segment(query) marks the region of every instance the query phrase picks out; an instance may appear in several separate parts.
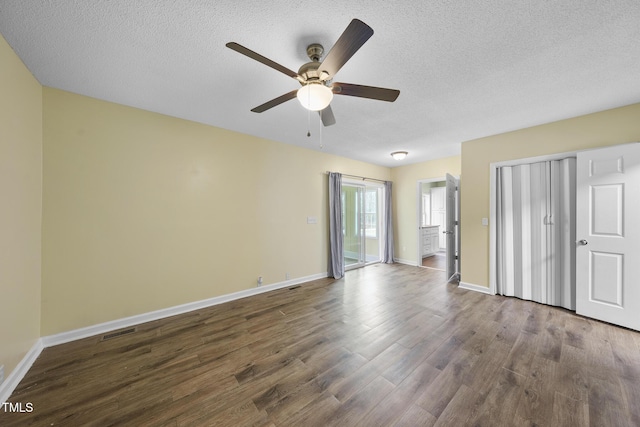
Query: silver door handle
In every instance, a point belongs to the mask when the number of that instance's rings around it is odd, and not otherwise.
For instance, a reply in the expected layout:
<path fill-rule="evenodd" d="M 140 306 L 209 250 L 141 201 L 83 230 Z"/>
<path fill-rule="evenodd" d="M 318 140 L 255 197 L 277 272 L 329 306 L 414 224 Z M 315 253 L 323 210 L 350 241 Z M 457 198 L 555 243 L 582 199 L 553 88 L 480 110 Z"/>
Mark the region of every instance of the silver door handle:
<path fill-rule="evenodd" d="M 577 242 L 580 245 L 587 245 L 588 243 L 588 241 L 584 239 L 582 239 Z"/>
<path fill-rule="evenodd" d="M 445 234 L 453 234 L 453 231 L 446 231 L 446 230 L 441 233 Z"/>

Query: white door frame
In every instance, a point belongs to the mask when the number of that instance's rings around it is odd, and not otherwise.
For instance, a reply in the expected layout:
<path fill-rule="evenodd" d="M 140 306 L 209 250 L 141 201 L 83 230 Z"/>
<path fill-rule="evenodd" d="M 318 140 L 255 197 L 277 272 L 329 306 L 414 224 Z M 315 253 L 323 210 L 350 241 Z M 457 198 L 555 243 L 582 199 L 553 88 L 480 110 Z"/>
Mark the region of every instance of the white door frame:
<path fill-rule="evenodd" d="M 425 179 L 421 179 L 417 181 L 416 188 L 416 228 L 415 228 L 417 237 L 416 250 L 417 257 L 416 266 L 421 267 L 422 265 L 422 239 L 421 234 L 422 212 L 422 184 L 427 183 L 442 182 L 446 180 L 445 176 L 442 177 Z"/>
<path fill-rule="evenodd" d="M 416 186 L 416 228 L 417 240 L 416 249 L 417 259 L 416 266 L 422 267 L 422 249 L 421 226 L 422 202 L 422 190 L 421 186 L 423 183 L 446 182 L 446 176 L 442 176 L 442 177 L 423 179 L 418 180 Z M 453 175 L 459 183 L 460 181 L 460 175 Z M 446 250 L 450 250 L 447 247 Z M 458 227 L 458 232 L 460 229 Z M 452 249 L 455 251 L 455 248 Z M 459 192 L 458 195 L 459 198 Z"/>
<path fill-rule="evenodd" d="M 497 247 L 496 212 L 496 207 L 497 197 L 496 193 L 497 169 L 506 166 L 514 166 L 539 162 L 557 160 L 569 157 L 575 157 L 578 151 L 574 151 L 526 158 L 516 159 L 506 161 L 491 163 L 490 166 L 490 220 L 489 224 L 490 240 L 489 263 L 490 286 L 489 290 L 492 295 L 496 295 L 497 265 L 496 253 Z"/>

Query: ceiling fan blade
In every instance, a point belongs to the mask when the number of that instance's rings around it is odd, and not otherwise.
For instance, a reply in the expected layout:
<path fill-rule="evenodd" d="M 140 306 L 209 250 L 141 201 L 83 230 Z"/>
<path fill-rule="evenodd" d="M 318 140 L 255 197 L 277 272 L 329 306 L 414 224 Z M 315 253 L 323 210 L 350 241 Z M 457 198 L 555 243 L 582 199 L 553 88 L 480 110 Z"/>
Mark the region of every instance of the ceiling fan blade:
<path fill-rule="evenodd" d="M 352 84 L 344 83 L 334 83 L 332 87 L 333 92 L 337 95 L 343 95 L 367 98 L 377 100 L 392 102 L 396 100 L 400 93 L 399 90 L 375 87 Z"/>
<path fill-rule="evenodd" d="M 322 122 L 325 127 L 330 126 L 335 124 L 336 122 L 333 112 L 330 105 L 325 108 L 325 109 L 318 111 L 319 114 L 321 118 Z"/>
<path fill-rule="evenodd" d="M 248 57 L 264 64 L 276 70 L 289 76 L 297 79 L 299 77 L 297 73 L 267 58 L 237 43 L 233 42 L 229 42 L 225 46 Z"/>
<path fill-rule="evenodd" d="M 363 22 L 357 19 L 353 19 L 331 49 L 324 59 L 318 70 L 327 72 L 332 78 L 343 66 L 359 49 L 373 34 L 373 29 Z"/>
<path fill-rule="evenodd" d="M 297 93 L 297 89 L 280 96 L 265 103 L 252 109 L 251 112 L 261 113 L 267 110 L 283 103 L 296 97 Z"/>

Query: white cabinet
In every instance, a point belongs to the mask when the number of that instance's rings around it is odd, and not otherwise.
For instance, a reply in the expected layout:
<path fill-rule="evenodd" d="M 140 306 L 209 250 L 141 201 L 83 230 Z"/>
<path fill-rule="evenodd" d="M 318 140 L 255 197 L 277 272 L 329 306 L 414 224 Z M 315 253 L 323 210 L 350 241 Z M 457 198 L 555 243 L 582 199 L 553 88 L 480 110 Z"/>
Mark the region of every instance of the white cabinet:
<path fill-rule="evenodd" d="M 426 226 L 421 228 L 422 250 L 422 257 L 425 257 L 433 255 L 438 251 L 440 247 L 439 242 L 439 234 L 440 226 Z"/>

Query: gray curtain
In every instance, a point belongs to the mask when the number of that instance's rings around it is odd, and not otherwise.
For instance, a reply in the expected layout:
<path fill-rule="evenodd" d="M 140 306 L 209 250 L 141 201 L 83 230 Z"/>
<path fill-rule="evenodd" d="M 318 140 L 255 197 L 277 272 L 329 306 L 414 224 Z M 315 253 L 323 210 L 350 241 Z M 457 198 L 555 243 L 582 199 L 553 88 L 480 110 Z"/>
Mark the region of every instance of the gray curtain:
<path fill-rule="evenodd" d="M 497 293 L 575 310 L 575 224 L 576 158 L 557 160 L 497 168 L 497 222 Z"/>
<path fill-rule="evenodd" d="M 384 231 L 385 239 L 383 247 L 382 262 L 385 263 L 394 263 L 394 240 L 392 214 L 392 182 L 388 181 L 385 181 L 385 192 L 384 209 L 385 213 L 384 222 Z"/>
<path fill-rule="evenodd" d="M 342 177 L 340 173 L 329 173 L 329 206 L 330 246 L 328 272 L 329 276 L 338 279 L 344 276 L 345 269 L 344 264 L 342 218 L 341 193 Z"/>

